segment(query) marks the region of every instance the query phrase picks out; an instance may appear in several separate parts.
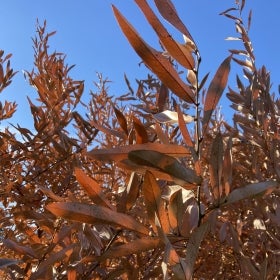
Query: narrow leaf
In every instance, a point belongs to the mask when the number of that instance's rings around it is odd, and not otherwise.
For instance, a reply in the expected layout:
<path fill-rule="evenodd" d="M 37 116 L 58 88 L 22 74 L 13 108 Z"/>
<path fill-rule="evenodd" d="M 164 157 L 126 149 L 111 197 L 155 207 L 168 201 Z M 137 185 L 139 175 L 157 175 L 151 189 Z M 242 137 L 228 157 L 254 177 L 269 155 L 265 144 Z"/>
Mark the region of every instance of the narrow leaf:
<path fill-rule="evenodd" d="M 200 245 L 206 233 L 209 229 L 209 223 L 207 222 L 198 227 L 192 233 L 188 243 L 187 246 L 186 252 L 187 252 L 185 261 L 187 266 L 186 273 L 186 278 L 187 280 L 191 280 L 192 278 L 194 266 L 199 250 Z"/>
<path fill-rule="evenodd" d="M 33 249 L 30 247 L 20 245 L 17 243 L 9 239 L 5 239 L 3 242 L 4 246 L 20 254 L 25 255 L 32 256 L 30 257 L 36 258 L 38 257 Z"/>
<path fill-rule="evenodd" d="M 114 106 L 113 107 L 114 111 L 117 118 L 118 122 L 120 126 L 123 130 L 128 137 L 128 131 L 127 122 L 125 117 L 121 111 L 119 110 Z"/>
<path fill-rule="evenodd" d="M 185 101 L 190 103 L 194 103 L 194 94 L 190 87 L 183 82 L 171 63 L 168 59 L 159 52 L 154 49 L 147 44 L 140 36 L 137 32 L 123 16 L 113 4 L 113 10 L 116 18 L 123 32 L 134 49 L 137 53 L 143 60 L 148 67 L 154 72 L 165 85 L 169 88 L 179 97 Z"/>
<path fill-rule="evenodd" d="M 275 181 L 267 181 L 265 182 L 253 183 L 246 186 L 234 190 L 229 194 L 225 204 L 228 204 L 236 202 L 245 199 L 260 195 L 265 192 L 271 188 L 275 188 L 275 187 L 279 186 L 279 183 Z"/>
<path fill-rule="evenodd" d="M 169 223 L 167 218 L 167 214 L 165 210 L 165 207 L 161 198 L 161 191 L 156 180 L 156 179 L 151 172 L 147 171 L 144 177 L 143 186 L 143 193 L 147 211 L 149 220 L 154 229 L 155 232 L 156 230 L 156 226 L 155 222 L 156 216 L 158 217 L 161 227 L 164 233 L 168 233 L 169 231 Z"/>
<path fill-rule="evenodd" d="M 7 267 L 11 265 L 14 265 L 19 263 L 20 262 L 22 261 L 20 260 L 13 259 L 1 258 L 0 261 L 0 269 Z"/>
<path fill-rule="evenodd" d="M 194 41 L 191 35 L 186 27 L 179 17 L 177 12 L 173 4 L 170 0 L 154 0 L 157 7 L 159 11 L 163 18 L 164 18 L 177 29 L 183 34 L 190 39 L 193 43 L 194 45 Z"/>
<path fill-rule="evenodd" d="M 159 20 L 153 11 L 147 3 L 146 0 L 135 0 L 138 6 L 139 6 L 149 22 L 157 34 L 161 42 L 169 54 L 176 60 L 184 67 L 187 69 L 193 69 L 195 68 L 195 64 L 194 59 L 192 55 L 192 50 L 187 48 L 187 47 L 182 45 L 175 41 Z"/>
<path fill-rule="evenodd" d="M 89 177 L 85 172 L 78 168 L 75 168 L 75 174 L 76 178 L 79 183 L 85 190 L 88 194 L 92 201 L 98 205 L 104 206 L 109 208 L 114 211 L 114 207 L 111 204 L 106 198 L 99 184 L 94 180 Z"/>
<path fill-rule="evenodd" d="M 173 124 L 178 123 L 179 119 L 178 117 L 178 113 L 173 111 L 167 110 L 164 111 L 156 114 L 153 114 L 153 116 L 158 122 L 166 124 L 166 123 L 171 124 Z M 183 115 L 182 113 L 182 117 L 185 123 L 190 123 L 194 121 L 194 119 L 192 116 L 188 115 Z"/>
<path fill-rule="evenodd" d="M 135 240 L 125 244 L 117 246 L 112 246 L 103 254 L 98 258 L 99 261 L 103 261 L 103 260 L 115 258 L 122 257 L 134 254 L 140 254 L 146 251 L 154 249 L 159 247 L 162 241 L 158 238 L 154 238 L 146 237 L 148 238 L 143 238 Z"/>
<path fill-rule="evenodd" d="M 173 144 L 146 143 L 145 144 L 125 145 L 127 146 L 118 147 L 110 149 L 107 148 L 103 149 L 94 149 L 89 152 L 88 151 L 88 156 L 94 159 L 104 161 L 112 161 L 110 160 L 119 161 L 127 159 L 128 159 L 128 153 L 135 150 L 151 150 L 161 152 L 167 155 L 177 157 L 184 157 L 189 154 L 189 153 L 188 149 L 182 146 Z"/>
<path fill-rule="evenodd" d="M 160 88 L 157 100 L 157 105 L 159 112 L 165 111 L 164 110 L 167 105 L 169 95 L 169 91 L 167 87 L 162 83 L 160 87 Z"/>
<path fill-rule="evenodd" d="M 148 229 L 128 215 L 122 213 L 118 213 L 107 208 L 102 206 L 84 204 L 80 203 L 72 202 L 55 202 L 47 205 L 46 209 L 55 215 L 66 219 L 83 223 L 98 224 L 103 224 L 107 225 L 110 224 L 115 225 L 131 230 L 138 232 L 147 236 L 149 233 Z"/>
<path fill-rule="evenodd" d="M 230 56 L 224 60 L 218 69 L 214 77 L 209 86 L 208 90 L 206 94 L 206 98 L 204 104 L 204 114 L 202 122 L 204 127 L 204 132 L 205 132 L 208 126 L 211 116 L 217 105 L 227 84 L 230 67 L 231 56 Z"/>
<path fill-rule="evenodd" d="M 135 129 L 136 135 L 136 143 L 139 144 L 143 144 L 149 142 L 148 135 L 146 129 L 139 119 L 134 116 L 133 117 L 133 124 Z"/>
<path fill-rule="evenodd" d="M 174 177 L 182 180 L 188 183 L 195 184 L 201 184 L 201 178 L 191 169 L 186 167 L 182 164 L 175 158 L 156 151 L 134 150 L 136 151 L 131 151 L 128 155 L 129 159 L 137 164 L 142 165 L 153 167 L 158 169 Z"/>

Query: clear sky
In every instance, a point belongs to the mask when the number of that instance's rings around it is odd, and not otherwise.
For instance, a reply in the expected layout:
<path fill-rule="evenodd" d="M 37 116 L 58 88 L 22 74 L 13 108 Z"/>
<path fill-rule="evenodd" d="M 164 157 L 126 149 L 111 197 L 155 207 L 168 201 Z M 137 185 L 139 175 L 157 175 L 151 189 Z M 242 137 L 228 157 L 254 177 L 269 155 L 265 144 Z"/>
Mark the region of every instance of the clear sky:
<path fill-rule="evenodd" d="M 12 61 L 12 68 L 19 71 L 10 87 L 0 95 L 0 100 L 16 101 L 19 105 L 18 111 L 13 118 L 13 123 L 18 123 L 24 126 L 29 126 L 31 118 L 27 116 L 28 103 L 26 97 L 28 95 L 34 96 L 33 90 L 25 81 L 21 70 L 31 71 L 33 66 L 33 52 L 31 39 L 35 34 L 37 17 L 41 23 L 46 19 L 48 31 L 57 31 L 56 35 L 50 41 L 51 48 L 68 55 L 66 60 L 69 65 L 77 64 L 72 73 L 72 78 L 85 80 L 86 86 L 84 96 L 89 95 L 89 89 L 94 89 L 93 81 L 97 81 L 96 72 L 100 72 L 112 81 L 110 93 L 115 95 L 124 94 L 127 90 L 123 77 L 125 72 L 130 80 L 144 78 L 147 72 L 145 66 L 139 66 L 140 59 L 133 50 L 117 25 L 110 4 L 116 5 L 125 16 L 136 28 L 145 40 L 153 46 L 158 46 L 157 38 L 133 0 L 85 0 L 81 1 L 67 0 L 50 0 L 46 1 L 38 0 L 10 0 L 1 2 L 0 31 L 0 48 L 7 53 L 13 53 Z M 218 15 L 218 14 L 226 9 L 234 6 L 235 0 L 173 0 L 178 12 L 194 38 L 200 50 L 202 57 L 201 77 L 209 71 L 212 78 L 218 66 L 227 55 L 229 48 L 240 48 L 239 42 L 225 41 L 226 37 L 236 35 L 233 21 Z M 251 7 L 253 11 L 252 25 L 250 35 L 255 51 L 258 67 L 265 65 L 271 73 L 274 91 L 276 91 L 280 82 L 279 71 L 280 54 L 279 47 L 280 40 L 279 21 L 280 1 L 276 0 L 261 1 L 257 0 L 247 0 L 244 16 L 248 15 L 248 11 Z M 227 114 L 227 102 L 223 100 L 223 113 Z M 235 87 L 234 79 L 231 78 L 230 83 L 231 87 Z M 230 74 L 235 77 L 234 71 Z"/>

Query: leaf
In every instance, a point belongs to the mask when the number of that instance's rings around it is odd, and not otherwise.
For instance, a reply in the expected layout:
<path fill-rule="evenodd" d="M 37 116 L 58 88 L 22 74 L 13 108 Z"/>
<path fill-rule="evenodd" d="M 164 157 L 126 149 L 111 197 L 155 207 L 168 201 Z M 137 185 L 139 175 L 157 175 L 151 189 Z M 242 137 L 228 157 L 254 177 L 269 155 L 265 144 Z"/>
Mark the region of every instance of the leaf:
<path fill-rule="evenodd" d="M 190 87 L 183 82 L 171 63 L 168 59 L 159 52 L 154 49 L 147 44 L 140 36 L 137 32 L 123 16 L 113 4 L 113 10 L 116 18 L 123 32 L 134 49 L 137 53 L 143 60 L 148 67 L 157 75 L 159 79 L 179 97 L 183 100 L 190 103 L 195 103 L 194 94 Z"/>
<path fill-rule="evenodd" d="M 144 177 L 143 186 L 143 193 L 146 207 L 148 215 L 149 221 L 153 227 L 155 232 L 156 232 L 156 225 L 155 223 L 156 215 L 159 220 L 162 229 L 164 233 L 168 233 L 170 229 L 169 228 L 169 223 L 167 217 L 167 215 L 163 201 L 161 198 L 161 191 L 156 180 L 156 179 L 152 173 L 148 171 L 147 170 Z"/>
<path fill-rule="evenodd" d="M 150 250 L 157 248 L 161 245 L 161 241 L 159 238 L 155 238 L 145 237 L 147 238 L 143 238 L 132 241 L 122 245 L 114 246 L 110 246 L 108 250 L 99 257 L 98 258 L 99 261 L 103 261 L 103 260 L 115 258 L 122 257 L 134 254 L 139 254 L 144 252 Z"/>
<path fill-rule="evenodd" d="M 187 245 L 186 252 L 187 252 L 185 262 L 187 266 L 186 271 L 186 280 L 191 280 L 192 278 L 194 266 L 199 250 L 200 245 L 206 233 L 209 229 L 209 224 L 210 223 L 206 222 L 194 230 L 191 235 L 189 241 Z"/>
<path fill-rule="evenodd" d="M 148 229 L 141 224 L 136 221 L 131 217 L 127 215 L 122 213 L 118 213 L 107 208 L 102 206 L 92 205 L 74 202 L 55 202 L 47 205 L 46 209 L 55 215 L 66 219 L 83 223 L 96 224 L 103 224 L 108 225 L 110 224 L 115 225 L 131 230 L 138 232 L 147 236 L 149 233 Z"/>
<path fill-rule="evenodd" d="M 147 132 L 145 127 L 141 122 L 139 119 L 134 116 L 132 117 L 133 121 L 133 124 L 135 129 L 136 135 L 136 142 L 137 144 L 141 144 L 148 143 L 149 141 Z"/>
<path fill-rule="evenodd" d="M 223 141 L 221 133 L 219 132 L 214 139 L 212 144 L 209 162 L 210 163 L 209 168 L 210 177 L 210 181 L 213 191 L 214 197 L 215 199 L 219 199 L 222 195 L 221 191 L 221 178 L 222 174 L 223 156 Z"/>
<path fill-rule="evenodd" d="M 230 137 L 228 141 L 226 149 L 224 155 L 223 165 L 222 169 L 223 174 L 222 179 L 223 177 L 224 190 L 226 197 L 230 193 L 232 181 L 232 166 L 233 162 L 232 155 L 232 137 Z"/>
<path fill-rule="evenodd" d="M 211 116 L 217 105 L 227 84 L 230 68 L 231 54 L 229 57 L 225 59 L 219 67 L 214 77 L 209 86 L 208 90 L 206 94 L 206 98 L 204 104 L 204 114 L 203 118 L 202 123 L 204 127 L 204 134 L 208 126 Z"/>
<path fill-rule="evenodd" d="M 114 106 L 113 107 L 114 111 L 117 118 L 118 122 L 120 125 L 120 126 L 123 130 L 128 137 L 129 132 L 128 134 L 128 131 L 127 122 L 125 117 L 124 117 L 123 113 Z"/>
<path fill-rule="evenodd" d="M 159 112 L 162 112 L 165 108 L 167 104 L 168 100 L 169 92 L 168 88 L 162 83 L 161 84 L 157 100 L 157 105 Z"/>
<path fill-rule="evenodd" d="M 36 272 L 35 272 L 31 275 L 30 280 L 45 279 L 44 276 L 46 276 L 47 271 L 50 269 L 55 262 L 62 260 L 66 257 L 68 253 L 72 251 L 75 245 L 76 244 L 70 244 L 70 245 L 60 251 L 54 253 L 47 256 L 49 257 L 42 262 L 41 262 Z"/>
<path fill-rule="evenodd" d="M 188 155 L 189 153 L 188 149 L 182 146 L 173 144 L 146 143 L 145 144 L 125 145 L 127 146 L 118 147 L 110 149 L 107 148 L 103 149 L 94 149 L 87 153 L 88 156 L 94 159 L 102 161 L 112 161 L 110 160 L 119 161 L 127 159 L 128 159 L 128 153 L 134 150 L 149 150 L 158 151 L 171 156 L 178 157 L 184 157 Z"/>
<path fill-rule="evenodd" d="M 114 208 L 111 204 L 106 198 L 99 184 L 94 180 L 89 177 L 85 172 L 78 168 L 75 168 L 75 174 L 76 178 L 79 183 L 84 189 L 88 194 L 90 198 L 95 204 L 107 207 L 112 210 L 114 210 Z"/>
<path fill-rule="evenodd" d="M 2 269 L 11 265 L 13 265 L 17 264 L 21 262 L 21 260 L 11 259 L 5 258 L 1 258 L 0 261 L 0 269 Z"/>
<path fill-rule="evenodd" d="M 135 203 L 139 193 L 139 189 L 142 182 L 141 178 L 140 177 L 137 173 L 133 172 L 131 173 L 130 179 L 125 191 L 126 196 L 125 198 L 125 202 L 126 210 L 128 210 L 132 208 Z"/>
<path fill-rule="evenodd" d="M 5 239 L 3 242 L 4 246 L 22 255 L 27 255 L 34 258 L 38 258 L 35 251 L 30 247 L 20 245 L 17 243 L 9 239 Z"/>
<path fill-rule="evenodd" d="M 183 202 L 182 189 L 180 189 L 171 194 L 169 201 L 168 208 L 168 214 L 170 225 L 175 232 L 179 233 L 179 229 L 182 221 L 183 213 Z"/>
<path fill-rule="evenodd" d="M 163 18 L 164 18 L 177 29 L 183 34 L 191 41 L 192 41 L 193 45 L 195 45 L 194 41 L 191 35 L 186 27 L 179 17 L 175 8 L 173 4 L 170 0 L 154 0 L 157 7 L 159 11 Z"/>
<path fill-rule="evenodd" d="M 128 157 L 131 161 L 136 163 L 136 164 L 148 166 L 159 169 L 159 170 L 164 172 L 174 177 L 184 181 L 188 183 L 195 184 L 201 184 L 201 177 L 197 176 L 195 172 L 191 169 L 186 167 L 182 164 L 175 158 L 156 151 L 150 150 L 151 151 L 145 150 L 135 150 L 128 153 Z"/>
<path fill-rule="evenodd" d="M 153 114 L 153 116 L 158 122 L 166 124 L 173 124 L 178 123 L 178 113 L 173 111 L 167 110 L 164 111 L 156 114 Z M 194 119 L 192 116 L 188 115 L 182 115 L 182 117 L 185 123 L 190 123 L 194 121 Z"/>
<path fill-rule="evenodd" d="M 232 191 L 228 196 L 225 203 L 227 205 L 244 199 L 251 198 L 255 196 L 260 195 L 265 192 L 271 188 L 279 187 L 279 183 L 275 181 L 264 181 L 266 182 L 253 183 L 248 185 L 244 187 L 241 187 Z"/>
<path fill-rule="evenodd" d="M 181 133 L 186 144 L 190 147 L 194 147 L 194 144 L 188 130 L 184 116 L 180 108 L 180 106 L 177 106 L 178 122 Z"/>
<path fill-rule="evenodd" d="M 153 11 L 147 3 L 146 0 L 136 0 L 137 5 L 139 6 L 149 22 L 157 34 L 162 44 L 168 53 L 179 63 L 184 67 L 191 70 L 195 68 L 195 64 L 194 59 L 192 55 L 192 50 L 181 44 L 175 41 L 159 20 Z"/>

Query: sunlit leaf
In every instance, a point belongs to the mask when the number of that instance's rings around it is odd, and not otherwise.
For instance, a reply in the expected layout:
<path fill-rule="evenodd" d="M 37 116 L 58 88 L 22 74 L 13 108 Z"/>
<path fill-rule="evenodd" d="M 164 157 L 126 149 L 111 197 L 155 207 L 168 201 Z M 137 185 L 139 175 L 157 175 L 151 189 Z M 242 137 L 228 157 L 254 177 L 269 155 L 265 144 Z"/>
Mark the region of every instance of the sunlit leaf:
<path fill-rule="evenodd" d="M 66 219 L 83 223 L 96 224 L 108 224 L 115 225 L 138 232 L 145 235 L 149 233 L 148 229 L 131 217 L 125 214 L 116 212 L 102 206 L 92 205 L 74 202 L 55 202 L 47 205 L 45 208 L 55 215 Z"/>
<path fill-rule="evenodd" d="M 104 161 L 112 161 L 110 160 L 119 161 L 127 159 L 128 159 L 128 153 L 135 150 L 151 150 L 161 152 L 168 155 L 176 157 L 184 157 L 189 154 L 189 153 L 188 149 L 182 146 L 173 144 L 146 143 L 144 144 L 139 144 L 122 146 L 110 149 L 106 148 L 107 149 L 94 149 L 88 152 L 88 156 L 94 159 Z"/>
<path fill-rule="evenodd" d="M 177 12 L 173 4 L 170 0 L 155 0 L 155 3 L 161 15 L 171 24 L 183 34 L 191 41 L 194 48 L 196 51 L 196 47 L 193 39 L 190 33 L 184 24 L 179 17 Z"/>
<path fill-rule="evenodd" d="M 194 103 L 194 94 L 190 87 L 183 82 L 180 77 L 169 60 L 159 52 L 154 49 L 147 44 L 140 36 L 137 32 L 122 15 L 113 4 L 113 10 L 116 18 L 122 30 L 130 43 L 137 53 L 143 60 L 148 67 L 155 73 L 164 84 L 174 92 L 177 96 L 181 98 L 185 101 L 190 103 Z"/>
<path fill-rule="evenodd" d="M 147 171 L 144 177 L 143 186 L 143 192 L 145 203 L 147 210 L 149 221 L 153 226 L 154 230 L 155 231 L 156 231 L 156 227 L 155 223 L 156 215 L 159 220 L 160 224 L 160 225 L 164 233 L 168 233 L 169 231 L 169 224 L 163 200 L 161 198 L 161 191 L 157 182 L 156 179 L 151 172 Z"/>
<path fill-rule="evenodd" d="M 162 123 L 166 123 L 171 124 L 178 123 L 178 113 L 173 111 L 167 110 L 164 111 L 156 114 L 153 114 L 153 116 L 158 122 Z M 186 124 L 194 121 L 194 119 L 192 116 L 188 115 L 182 115 L 183 119 Z"/>
<path fill-rule="evenodd" d="M 137 117 L 133 116 L 133 124 L 135 129 L 136 135 L 136 144 L 143 144 L 149 142 L 148 135 L 148 134 L 145 127 Z"/>
<path fill-rule="evenodd" d="M 204 127 L 205 132 L 207 128 L 212 114 L 216 107 L 218 103 L 227 84 L 230 67 L 231 56 L 229 56 L 229 57 L 225 59 L 219 67 L 214 77 L 209 86 L 206 96 L 204 104 L 204 114 L 202 122 Z"/>
<path fill-rule="evenodd" d="M 75 168 L 75 174 L 76 178 L 79 183 L 85 190 L 88 194 L 92 201 L 98 205 L 105 206 L 111 209 L 111 210 L 115 210 L 111 203 L 107 200 L 104 194 L 100 185 L 94 180 L 88 176 L 85 172 L 78 168 Z"/>
<path fill-rule="evenodd" d="M 114 106 L 113 107 L 114 111 L 118 121 L 121 127 L 128 137 L 128 131 L 127 122 L 125 117 L 121 111 L 119 110 Z"/>
<path fill-rule="evenodd" d="M 197 184 L 201 183 L 201 178 L 196 175 L 195 171 L 191 169 L 186 167 L 182 164 L 175 158 L 156 151 L 150 150 L 151 151 L 145 150 L 137 150 L 131 151 L 128 155 L 129 159 L 137 164 L 142 165 L 153 167 L 158 169 L 174 177 L 189 183 L 193 184 Z"/>
<path fill-rule="evenodd" d="M 184 67 L 187 69 L 193 69 L 195 68 L 195 64 L 194 59 L 192 56 L 192 50 L 174 40 L 173 38 L 165 28 L 159 20 L 153 11 L 147 3 L 146 0 L 136 0 L 136 2 L 143 12 L 150 24 L 153 28 L 157 34 L 161 42 L 168 53 Z"/>

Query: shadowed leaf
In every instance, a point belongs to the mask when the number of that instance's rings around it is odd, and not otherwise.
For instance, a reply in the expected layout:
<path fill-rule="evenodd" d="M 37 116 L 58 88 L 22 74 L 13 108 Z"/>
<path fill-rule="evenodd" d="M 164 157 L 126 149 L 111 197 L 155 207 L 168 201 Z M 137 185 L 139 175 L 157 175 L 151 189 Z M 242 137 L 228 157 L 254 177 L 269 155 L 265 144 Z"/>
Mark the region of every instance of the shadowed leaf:
<path fill-rule="evenodd" d="M 271 188 L 275 188 L 275 187 L 279 186 L 279 183 L 275 181 L 267 181 L 265 182 L 253 183 L 248 185 L 244 187 L 241 187 L 232 191 L 228 196 L 225 204 L 228 204 L 236 202 L 240 200 L 254 197 L 262 194 Z"/>
<path fill-rule="evenodd" d="M 136 135 L 136 144 L 143 144 L 149 142 L 148 135 L 145 127 L 141 122 L 139 119 L 134 116 L 133 117 L 133 124 L 135 129 Z"/>
<path fill-rule="evenodd" d="M 91 205 L 73 202 L 57 202 L 53 203 L 49 203 L 45 208 L 55 215 L 66 219 L 83 223 L 96 224 L 108 224 L 115 225 L 138 232 L 145 235 L 149 233 L 148 229 L 141 224 L 136 221 L 131 217 L 125 214 L 115 212 L 103 206 Z"/>
<path fill-rule="evenodd" d="M 11 265 L 14 265 L 19 263 L 20 262 L 22 261 L 20 260 L 13 259 L 1 258 L 0 261 L 0 269 L 7 267 Z"/>
<path fill-rule="evenodd" d="M 36 252 L 30 247 L 20 245 L 17 243 L 9 239 L 5 239 L 3 242 L 4 246 L 18 253 L 23 255 L 27 255 L 34 258 L 37 258 Z"/>
<path fill-rule="evenodd" d="M 114 106 L 113 107 L 114 111 L 117 118 L 118 122 L 120 125 L 120 126 L 123 130 L 128 137 L 128 131 L 127 122 L 125 117 L 121 111 L 119 110 Z"/>
<path fill-rule="evenodd" d="M 186 271 L 186 278 L 187 280 L 191 280 L 192 278 L 194 266 L 199 250 L 200 245 L 206 233 L 209 229 L 209 222 L 206 222 L 197 228 L 193 231 L 188 242 L 186 251 L 187 251 L 185 262 L 187 266 Z"/>

